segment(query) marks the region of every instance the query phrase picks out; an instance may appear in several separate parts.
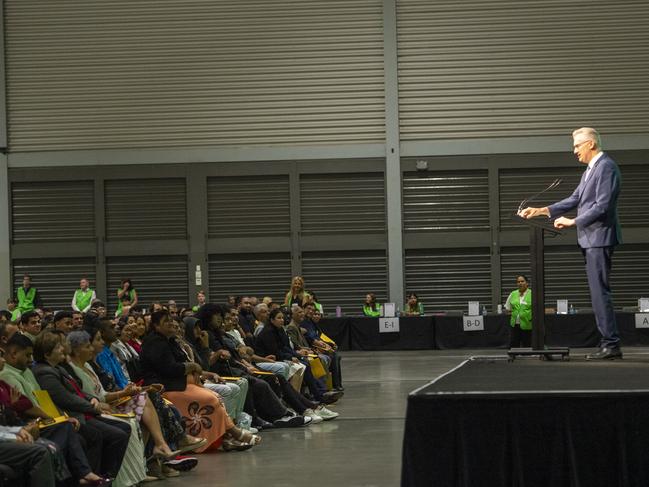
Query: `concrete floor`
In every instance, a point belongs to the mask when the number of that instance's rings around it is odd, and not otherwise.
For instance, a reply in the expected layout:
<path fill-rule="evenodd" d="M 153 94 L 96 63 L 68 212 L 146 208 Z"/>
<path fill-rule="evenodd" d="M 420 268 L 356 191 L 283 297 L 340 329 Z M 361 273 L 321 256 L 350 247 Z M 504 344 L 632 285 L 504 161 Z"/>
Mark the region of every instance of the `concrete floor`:
<path fill-rule="evenodd" d="M 401 449 L 407 398 L 409 392 L 425 384 L 473 355 L 503 355 L 503 350 L 456 350 L 450 351 L 382 352 L 343 352 L 343 377 L 346 390 L 344 398 L 331 408 L 341 414 L 339 419 L 303 428 L 262 432 L 262 444 L 246 452 L 212 453 L 199 456 L 200 463 L 194 471 L 151 485 L 178 486 L 189 483 L 194 487 L 219 487 L 224 486 L 249 487 L 278 487 L 303 485 L 311 487 L 397 487 L 400 483 Z M 649 360 L 649 349 L 625 349 L 625 357 Z M 579 350 L 572 353 L 581 354 L 588 352 Z"/>

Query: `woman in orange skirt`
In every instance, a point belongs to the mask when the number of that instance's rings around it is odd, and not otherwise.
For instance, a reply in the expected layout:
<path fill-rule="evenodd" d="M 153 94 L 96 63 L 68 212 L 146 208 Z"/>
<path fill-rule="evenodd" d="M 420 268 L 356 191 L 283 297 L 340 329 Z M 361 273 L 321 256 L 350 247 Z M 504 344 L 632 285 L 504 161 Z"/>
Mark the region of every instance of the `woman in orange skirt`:
<path fill-rule="evenodd" d="M 178 329 L 177 325 L 165 309 L 153 313 L 151 317 L 151 331 L 144 339 L 140 356 L 145 384 L 162 383 L 165 389 L 164 397 L 173 403 L 182 415 L 187 434 L 207 439 L 207 444 L 196 452 L 217 448 L 221 443 L 225 451 L 248 449 L 260 442 L 260 437 L 236 427 L 227 413 L 219 395 L 201 386 L 200 378 L 202 371 L 199 365 L 190 360 L 175 339 Z"/>

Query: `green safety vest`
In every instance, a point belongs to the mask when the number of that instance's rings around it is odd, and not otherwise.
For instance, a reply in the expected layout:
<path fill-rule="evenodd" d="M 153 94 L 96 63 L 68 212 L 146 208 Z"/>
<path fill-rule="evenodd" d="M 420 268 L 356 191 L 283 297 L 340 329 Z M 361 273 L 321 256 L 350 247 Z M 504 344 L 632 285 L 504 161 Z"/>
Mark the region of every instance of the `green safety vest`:
<path fill-rule="evenodd" d="M 511 315 L 510 326 L 515 327 L 517 318 L 520 317 L 520 330 L 532 330 L 532 296 L 531 289 L 528 288 L 523 298 L 524 303 L 520 304 L 520 294 L 518 290 L 514 290 L 509 297 L 509 302 L 512 309 Z"/>
<path fill-rule="evenodd" d="M 416 313 L 420 315 L 424 315 L 424 310 L 422 302 L 418 302 L 415 310 L 411 310 L 407 302 L 404 306 L 404 312 L 411 313 Z"/>
<path fill-rule="evenodd" d="M 292 291 L 289 291 L 286 296 L 286 298 L 285 300 L 288 306 L 291 306 L 292 299 L 293 295 L 292 296 Z M 300 305 L 301 306 L 303 302 L 306 297 L 310 297 L 310 294 L 305 291 L 303 291 L 302 296 L 303 296 Z"/>
<path fill-rule="evenodd" d="M 17 307 L 12 313 L 11 317 L 11 321 L 15 323 L 19 320 L 22 314 L 21 310 Z"/>
<path fill-rule="evenodd" d="M 36 294 L 36 289 L 31 286 L 26 294 L 22 286 L 17 289 L 18 309 L 23 313 L 34 309 L 34 301 Z"/>
<path fill-rule="evenodd" d="M 74 300 L 77 307 L 80 311 L 82 311 L 91 305 L 92 297 L 93 293 L 92 289 L 88 288 L 85 292 L 79 289 L 75 292 Z"/>
<path fill-rule="evenodd" d="M 374 317 L 379 317 L 381 313 L 380 308 L 381 307 L 377 307 L 376 310 L 368 305 L 364 305 L 363 308 L 363 312 L 365 316 Z"/>
<path fill-rule="evenodd" d="M 123 307 L 122 305 L 122 301 L 120 299 L 118 302 L 117 313 L 117 315 L 121 315 Z M 134 299 L 134 295 L 135 291 L 134 289 L 130 289 L 129 292 L 129 298 L 131 302 L 132 303 Z M 118 289 L 117 291 L 118 297 L 121 290 L 122 289 Z"/>

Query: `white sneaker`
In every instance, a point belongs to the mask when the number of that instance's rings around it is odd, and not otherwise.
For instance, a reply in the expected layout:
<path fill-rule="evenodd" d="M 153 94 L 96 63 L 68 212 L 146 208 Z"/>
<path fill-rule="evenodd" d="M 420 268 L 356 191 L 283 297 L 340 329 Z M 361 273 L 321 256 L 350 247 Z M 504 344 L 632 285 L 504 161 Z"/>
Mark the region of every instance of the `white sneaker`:
<path fill-rule="evenodd" d="M 320 423 L 324 420 L 322 417 L 315 413 L 313 409 L 306 409 L 303 414 L 304 416 L 309 417 L 312 419 L 312 424 L 316 424 Z"/>
<path fill-rule="evenodd" d="M 317 409 L 316 407 L 315 413 L 319 416 L 325 421 L 332 420 L 338 417 L 339 415 L 340 414 L 327 409 L 324 405 L 320 405 Z"/>

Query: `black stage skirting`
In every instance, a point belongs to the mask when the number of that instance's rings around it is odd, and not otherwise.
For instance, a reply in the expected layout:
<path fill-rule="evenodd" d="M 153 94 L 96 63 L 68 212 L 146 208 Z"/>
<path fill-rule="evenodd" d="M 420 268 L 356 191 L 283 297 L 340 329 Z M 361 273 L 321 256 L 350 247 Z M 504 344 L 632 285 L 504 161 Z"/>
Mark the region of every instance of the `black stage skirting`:
<path fill-rule="evenodd" d="M 341 350 L 397 350 L 483 348 L 509 348 L 509 316 L 490 314 L 485 317 L 485 331 L 464 332 L 461 316 L 450 316 L 404 317 L 400 318 L 400 331 L 393 333 L 379 333 L 378 318 L 356 317 L 326 318 L 321 321 L 321 326 L 325 333 L 335 340 Z M 546 344 L 550 346 L 573 347 L 596 347 L 600 339 L 595 323 L 594 315 L 585 313 L 570 315 L 546 315 Z M 649 345 L 649 329 L 635 329 L 634 313 L 617 313 L 616 316 L 623 346 Z"/>
<path fill-rule="evenodd" d="M 402 486 L 477 486 L 564 487 L 583 486 L 649 486 L 649 480 L 649 363 L 625 361 L 600 363 L 582 362 L 542 362 L 538 360 L 519 359 L 512 363 L 505 361 L 470 361 L 409 396 L 403 448 Z"/>

